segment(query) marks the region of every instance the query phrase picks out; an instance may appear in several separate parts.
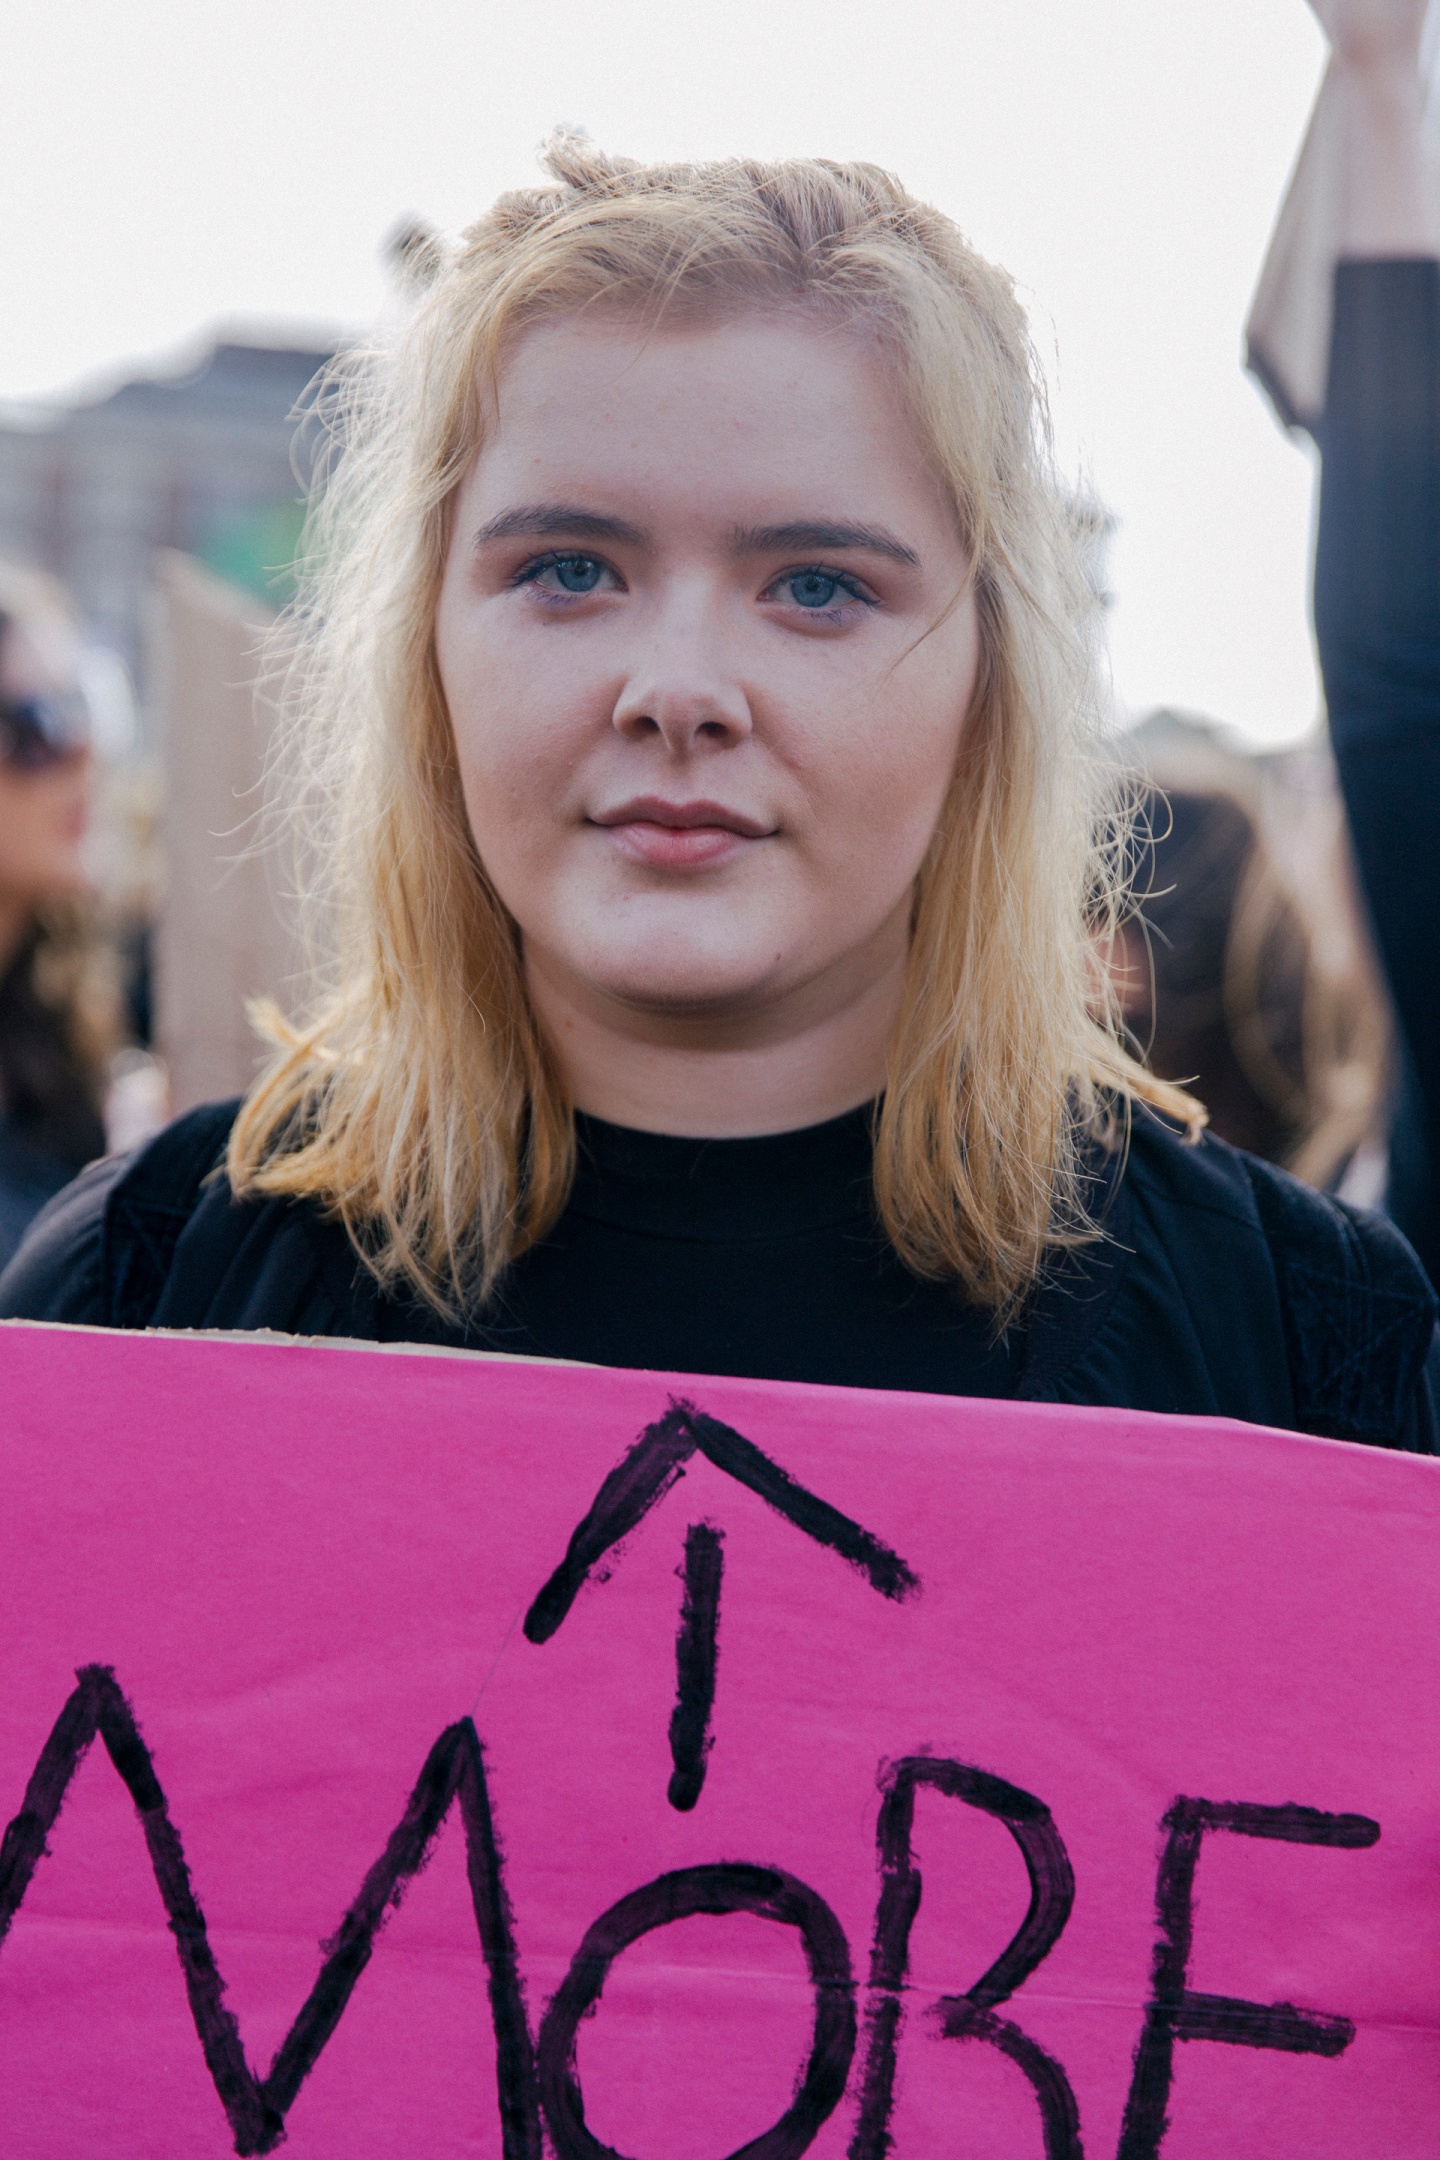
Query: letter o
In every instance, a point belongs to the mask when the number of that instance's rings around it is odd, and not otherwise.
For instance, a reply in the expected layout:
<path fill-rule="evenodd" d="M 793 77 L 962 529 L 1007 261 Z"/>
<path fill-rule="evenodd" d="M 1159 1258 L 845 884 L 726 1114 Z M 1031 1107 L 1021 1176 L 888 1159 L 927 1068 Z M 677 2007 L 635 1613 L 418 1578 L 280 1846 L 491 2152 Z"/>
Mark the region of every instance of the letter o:
<path fill-rule="evenodd" d="M 746 1912 L 799 1930 L 815 1995 L 814 2031 L 806 2072 L 793 2102 L 776 2124 L 727 2160 L 799 2160 L 843 2095 L 856 2040 L 854 1989 L 847 1938 L 833 1911 L 815 1891 L 784 1871 L 728 1862 L 670 1872 L 615 1903 L 588 1931 L 564 1981 L 542 2018 L 537 2049 L 537 2067 L 542 2105 L 559 2160 L 625 2160 L 587 2130 L 575 2056 L 580 2022 L 597 2004 L 614 1958 L 647 1933 L 692 1915 Z"/>

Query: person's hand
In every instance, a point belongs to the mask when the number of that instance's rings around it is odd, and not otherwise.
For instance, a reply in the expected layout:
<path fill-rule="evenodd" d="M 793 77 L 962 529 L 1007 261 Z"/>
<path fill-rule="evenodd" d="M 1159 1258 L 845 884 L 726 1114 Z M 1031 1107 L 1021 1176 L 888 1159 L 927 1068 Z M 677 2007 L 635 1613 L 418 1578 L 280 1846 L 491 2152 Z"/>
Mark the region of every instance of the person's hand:
<path fill-rule="evenodd" d="M 1439 238 L 1432 213 L 1423 147 L 1424 83 L 1421 70 L 1421 42 L 1429 0 L 1308 0 L 1332 46 L 1338 83 L 1344 207 L 1340 240 L 1341 254 L 1360 260 L 1434 255 Z"/>
<path fill-rule="evenodd" d="M 1310 0 L 1310 4 L 1327 36 L 1337 60 L 1346 67 L 1357 71 L 1418 69 L 1422 34 L 1429 0 Z"/>

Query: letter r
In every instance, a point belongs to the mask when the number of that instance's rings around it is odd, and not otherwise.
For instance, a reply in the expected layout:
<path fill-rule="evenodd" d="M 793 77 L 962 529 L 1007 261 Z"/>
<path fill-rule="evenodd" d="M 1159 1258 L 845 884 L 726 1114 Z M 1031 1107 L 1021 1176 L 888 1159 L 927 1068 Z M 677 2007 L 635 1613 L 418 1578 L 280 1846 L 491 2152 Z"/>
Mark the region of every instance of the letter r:
<path fill-rule="evenodd" d="M 1031 1886 L 1030 1907 L 1016 1935 L 982 1977 L 965 1994 L 943 1997 L 934 2007 L 940 2038 L 975 2041 L 993 2048 L 1015 2064 L 1032 2086 L 1039 2112 L 1046 2160 L 1083 2160 L 1077 2105 L 1063 2068 L 1015 2024 L 995 2012 L 1042 1962 L 1062 1933 L 1074 1901 L 1074 1879 L 1065 1847 L 1046 1805 L 1035 1796 L 985 1771 L 948 1759 L 912 1755 L 883 1769 L 878 1836 L 881 1882 L 871 1961 L 867 2053 L 856 2129 L 849 2150 L 849 2160 L 885 2160 L 894 2145 L 890 2132 L 898 2043 L 908 1971 L 910 1934 L 922 1900 L 922 1877 L 912 1849 L 916 1789 L 929 1788 L 1002 1821 L 1022 1853 Z"/>

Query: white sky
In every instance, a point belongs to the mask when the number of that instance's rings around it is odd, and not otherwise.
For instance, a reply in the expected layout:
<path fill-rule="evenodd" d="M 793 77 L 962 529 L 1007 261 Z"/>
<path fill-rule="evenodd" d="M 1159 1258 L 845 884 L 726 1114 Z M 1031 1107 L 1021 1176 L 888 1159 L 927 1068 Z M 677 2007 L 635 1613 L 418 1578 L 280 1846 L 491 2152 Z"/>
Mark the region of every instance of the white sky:
<path fill-rule="evenodd" d="M 976 244 L 1015 273 L 1051 367 L 1057 432 L 1068 471 L 1085 476 L 1122 521 L 1112 560 L 1114 677 L 1126 706 L 1179 703 L 1274 743 L 1306 732 L 1319 703 L 1306 611 L 1312 475 L 1308 457 L 1284 440 L 1238 363 L 1243 322 L 1270 226 L 1323 64 L 1322 38 L 1302 0 L 728 0 L 607 0 L 605 5 L 433 0 L 7 0 L 0 12 L 0 399 L 51 396 L 86 378 L 159 357 L 217 321 L 360 325 L 385 301 L 379 242 L 404 212 L 458 229 L 502 188 L 533 179 L 535 146 L 557 120 L 580 122 L 605 146 L 639 156 L 810 152 L 875 159 L 953 215 Z"/>

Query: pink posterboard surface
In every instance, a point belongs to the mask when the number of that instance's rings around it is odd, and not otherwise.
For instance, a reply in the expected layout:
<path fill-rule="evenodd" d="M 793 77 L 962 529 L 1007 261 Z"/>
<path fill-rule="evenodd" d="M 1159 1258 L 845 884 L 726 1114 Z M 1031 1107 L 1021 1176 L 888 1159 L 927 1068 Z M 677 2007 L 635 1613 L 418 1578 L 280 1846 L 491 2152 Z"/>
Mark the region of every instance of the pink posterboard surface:
<path fill-rule="evenodd" d="M 279 2147 L 300 2160 L 622 2154 L 631 2160 L 1103 2157 L 1107 2160 L 1434 2160 L 1440 2130 L 1440 1464 L 1211 1421 L 237 1339 L 144 1336 L 0 1327 L 0 1820 L 0 2150 L 8 2160 L 203 2160 Z"/>

